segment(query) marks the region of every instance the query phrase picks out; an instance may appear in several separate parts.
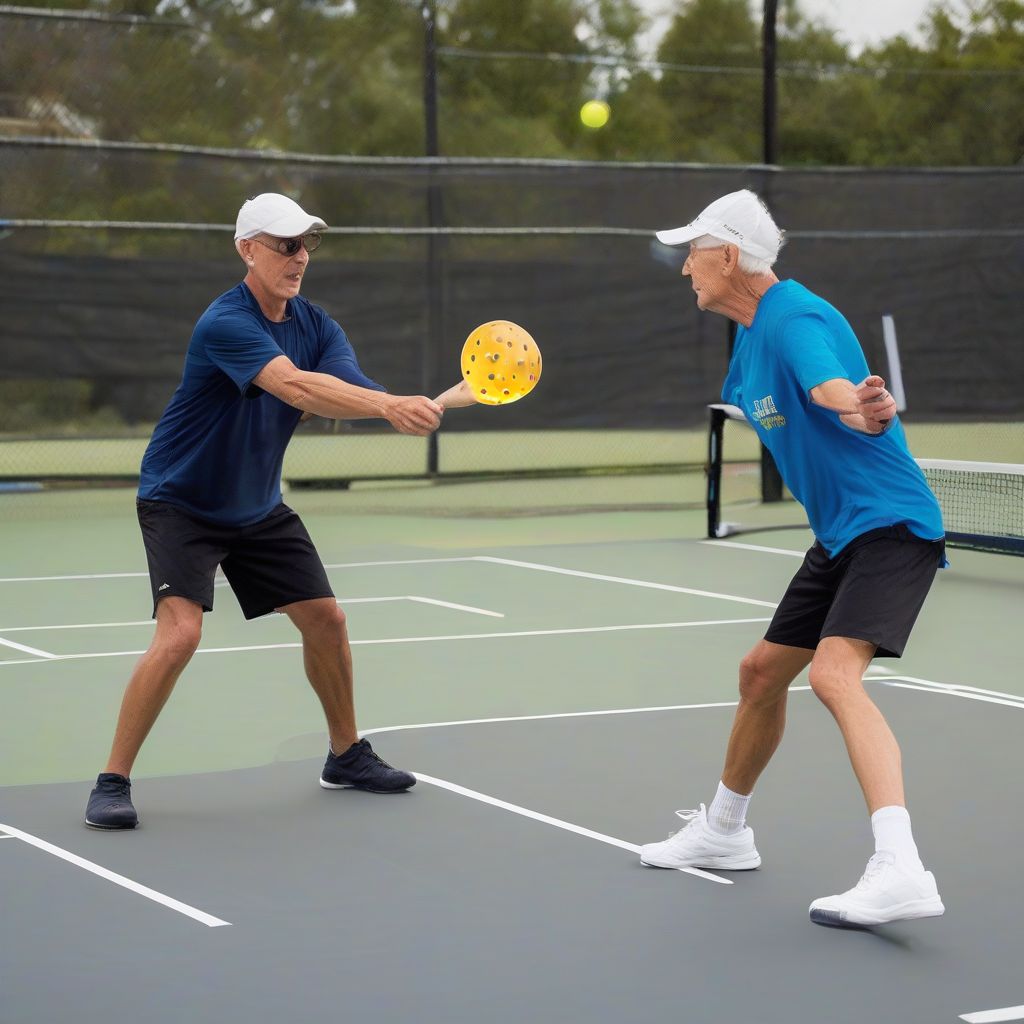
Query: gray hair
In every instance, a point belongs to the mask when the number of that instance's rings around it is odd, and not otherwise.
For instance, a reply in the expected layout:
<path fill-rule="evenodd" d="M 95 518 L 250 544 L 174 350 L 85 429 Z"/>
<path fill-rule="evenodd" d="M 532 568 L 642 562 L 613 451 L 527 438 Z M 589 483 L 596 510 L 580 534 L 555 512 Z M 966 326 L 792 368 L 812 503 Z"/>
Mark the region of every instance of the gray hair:
<path fill-rule="evenodd" d="M 739 249 L 738 267 L 744 273 L 750 276 L 760 276 L 770 274 L 774 262 L 756 257 Z M 719 238 L 713 235 L 705 234 L 693 240 L 690 244 L 697 249 L 704 249 L 715 248 L 723 244 L 737 245 L 735 241 Z"/>

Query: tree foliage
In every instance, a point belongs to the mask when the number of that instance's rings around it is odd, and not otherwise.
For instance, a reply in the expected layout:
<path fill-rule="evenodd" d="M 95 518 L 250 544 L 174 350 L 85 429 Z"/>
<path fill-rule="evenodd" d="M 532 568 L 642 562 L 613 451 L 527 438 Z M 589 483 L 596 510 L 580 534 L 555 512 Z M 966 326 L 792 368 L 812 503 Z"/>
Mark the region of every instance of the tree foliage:
<path fill-rule="evenodd" d="M 37 131 L 124 141 L 165 142 L 334 154 L 417 155 L 424 152 L 424 31 L 420 0 L 278 0 L 94 0 L 86 6 L 97 13 L 139 15 L 153 20 L 141 24 L 79 22 L 0 16 L 0 94 L 9 123 L 38 123 Z M 747 0 L 675 0 L 673 17 L 647 61 L 638 41 L 647 26 L 637 0 L 437 0 L 438 90 L 441 151 L 446 155 L 752 163 L 762 156 L 760 15 Z M 782 5 L 778 29 L 778 154 L 789 165 L 1007 165 L 1024 160 L 1024 4 L 1019 0 L 966 0 L 929 9 L 920 42 L 898 36 L 855 55 L 832 28 L 805 17 L 797 0 Z M 603 129 L 587 129 L 577 117 L 582 102 L 595 97 L 609 101 L 613 116 Z M 131 204 L 145 207 L 145 182 L 130 182 Z"/>

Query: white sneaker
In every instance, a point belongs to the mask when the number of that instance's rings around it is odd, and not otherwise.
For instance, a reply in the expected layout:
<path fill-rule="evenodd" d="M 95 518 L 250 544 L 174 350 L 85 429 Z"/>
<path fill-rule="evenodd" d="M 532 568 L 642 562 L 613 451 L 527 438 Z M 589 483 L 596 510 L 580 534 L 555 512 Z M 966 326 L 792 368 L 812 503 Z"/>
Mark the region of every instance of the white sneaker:
<path fill-rule="evenodd" d="M 878 852 L 869 859 L 865 872 L 855 887 L 841 894 L 818 899 L 811 903 L 809 910 L 811 922 L 839 927 L 877 925 L 902 920 L 939 916 L 945 913 L 932 872 L 899 862 L 890 852 Z"/>
<path fill-rule="evenodd" d="M 749 870 L 759 867 L 761 859 L 754 845 L 752 830 L 748 826 L 731 835 L 723 835 L 715 832 L 709 827 L 705 807 L 702 803 L 698 810 L 680 810 L 675 813 L 688 824 L 662 842 L 641 846 L 641 863 L 646 866 L 676 869 L 691 867 L 726 870 Z"/>

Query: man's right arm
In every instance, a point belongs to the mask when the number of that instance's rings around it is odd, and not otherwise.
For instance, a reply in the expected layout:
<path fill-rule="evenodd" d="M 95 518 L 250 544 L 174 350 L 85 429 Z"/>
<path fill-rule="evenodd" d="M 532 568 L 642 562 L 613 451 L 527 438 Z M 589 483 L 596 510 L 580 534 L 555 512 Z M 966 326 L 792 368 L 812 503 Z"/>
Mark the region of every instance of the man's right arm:
<path fill-rule="evenodd" d="M 828 380 L 811 389 L 810 398 L 814 403 L 837 412 L 846 426 L 863 433 L 877 435 L 885 432 L 896 414 L 896 403 L 886 389 L 884 379 L 872 374 L 857 385 L 843 378 Z"/>
<path fill-rule="evenodd" d="M 335 419 L 385 418 L 401 433 L 426 436 L 438 428 L 443 410 L 438 404 L 423 396 L 398 396 L 353 385 L 331 375 L 298 369 L 286 356 L 281 355 L 269 361 L 253 379 L 253 384 L 302 412 Z"/>

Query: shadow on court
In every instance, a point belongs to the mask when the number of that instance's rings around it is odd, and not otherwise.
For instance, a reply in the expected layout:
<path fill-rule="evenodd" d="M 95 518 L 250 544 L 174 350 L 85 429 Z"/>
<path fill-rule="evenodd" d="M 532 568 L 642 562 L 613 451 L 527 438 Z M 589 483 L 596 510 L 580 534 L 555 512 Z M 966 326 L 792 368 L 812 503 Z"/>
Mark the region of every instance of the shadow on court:
<path fill-rule="evenodd" d="M 88 783 L 0 789 L 0 821 L 223 921 L 230 927 L 212 927 L 15 837 L 0 841 L 3 916 L 0 1021 L 11 1024 L 60 1021 L 303 1022 L 341 1016 L 398 1024 L 445 1022 L 656 1022 L 953 1022 L 960 1014 L 1024 1002 L 1019 871 L 1024 840 L 1024 779 L 1005 769 L 1005 751 L 1020 748 L 1024 709 L 871 685 L 902 743 L 916 837 L 946 903 L 946 917 L 861 931 L 819 929 L 806 919 L 811 899 L 852 886 L 873 849 L 866 814 L 834 723 L 809 692 L 792 693 L 787 737 L 754 796 L 751 821 L 764 862 L 758 872 L 720 874 L 734 885 L 640 866 L 635 852 L 422 781 L 410 794 L 386 797 L 319 789 L 317 761 L 280 762 L 252 770 L 139 781 L 134 794 L 143 825 L 135 833 L 102 835 L 80 825 Z M 374 744 L 393 763 L 629 844 L 658 840 L 679 824 L 672 811 L 711 799 L 733 708 L 705 708 L 423 728 L 381 733 Z"/>

